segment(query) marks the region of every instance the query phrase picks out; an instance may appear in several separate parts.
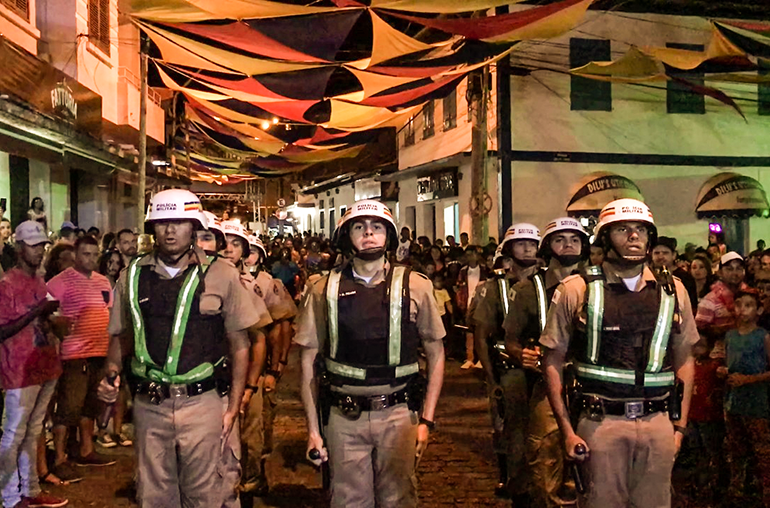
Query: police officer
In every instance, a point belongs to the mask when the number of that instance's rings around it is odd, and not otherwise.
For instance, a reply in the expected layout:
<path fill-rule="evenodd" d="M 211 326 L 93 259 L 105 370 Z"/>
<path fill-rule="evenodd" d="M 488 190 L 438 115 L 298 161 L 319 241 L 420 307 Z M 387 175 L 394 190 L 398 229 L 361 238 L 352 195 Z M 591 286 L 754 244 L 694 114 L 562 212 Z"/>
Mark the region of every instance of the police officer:
<path fill-rule="evenodd" d="M 573 218 L 563 217 L 554 220 L 546 226 L 540 244 L 539 257 L 549 263 L 548 267 L 517 283 L 512 288 L 510 310 L 503 325 L 506 333 L 506 349 L 516 364 L 534 373 L 534 383 L 529 403 L 529 413 L 527 447 L 527 459 L 529 466 L 531 493 L 536 506 L 545 507 L 573 506 L 577 503 L 573 484 L 565 483 L 563 452 L 561 435 L 547 398 L 547 387 L 540 373 L 541 364 L 538 340 L 545 324 L 548 308 L 558 284 L 577 269 L 579 262 L 587 260 L 590 248 L 588 236 L 579 222 Z"/>
<path fill-rule="evenodd" d="M 122 274 L 116 289 L 115 303 L 110 316 L 110 371 L 119 371 L 121 352 L 120 335 L 133 333 L 133 339 L 125 352 L 131 356 L 131 377 L 137 394 L 134 409 L 137 443 L 138 499 L 141 507 L 182 506 L 208 508 L 219 506 L 233 494 L 234 485 L 222 481 L 221 472 L 231 468 L 240 450 L 225 445 L 236 421 L 244 389 L 249 344 L 247 330 L 260 319 L 247 292 L 240 283 L 237 270 L 229 263 L 207 255 L 195 245 L 195 232 L 208 226 L 198 197 L 186 190 L 174 189 L 160 192 L 152 198 L 146 222 L 154 231 L 157 241 L 151 252 L 134 260 Z"/>
<path fill-rule="evenodd" d="M 225 249 L 226 243 L 221 221 L 214 213 L 203 210 L 207 220 L 208 229 L 200 229 L 196 231 L 196 245 L 208 255 L 216 255 Z"/>
<path fill-rule="evenodd" d="M 266 461 L 272 449 L 272 429 L 276 407 L 274 392 L 276 380 L 280 378 L 283 366 L 280 362 L 283 354 L 282 321 L 296 314 L 296 306 L 280 281 L 268 275 L 268 279 L 260 281 L 259 275 L 255 278 L 245 265 L 244 261 L 250 254 L 251 238 L 240 223 L 226 220 L 222 225 L 228 243 L 223 254 L 239 269 L 242 283 L 260 305 L 265 306 L 269 314 L 267 341 L 254 341 L 252 345 L 251 358 L 242 408 L 241 434 L 243 475 L 240 488 L 244 504 L 250 504 L 253 496 L 266 496 L 269 489 L 265 466 Z"/>
<path fill-rule="evenodd" d="M 389 209 L 378 201 L 362 200 L 352 205 L 344 215 L 335 234 L 336 247 L 353 258 L 313 284 L 300 308 L 295 342 L 301 346 L 302 382 L 301 393 L 308 424 L 308 456 L 317 466 L 328 459 L 330 466 L 331 507 L 336 508 L 378 507 L 383 508 L 405 508 L 417 506 L 414 468 L 426 447 L 443 378 L 444 356 L 442 339 L 445 334 L 430 280 L 406 267 L 388 264 L 385 254 L 397 244 L 396 227 Z M 427 359 L 427 387 L 419 372 L 418 351 L 421 344 Z M 329 387 L 320 386 L 316 371 L 326 371 Z M 318 417 L 319 388 L 323 404 L 320 421 Z M 320 435 L 323 424 L 325 442 Z"/>
<path fill-rule="evenodd" d="M 537 268 L 537 253 L 540 231 L 533 224 L 519 223 L 508 228 L 496 255 L 494 277 L 485 281 L 478 291 L 470 312 L 475 326 L 475 348 L 486 374 L 490 397 L 490 410 L 494 429 L 493 444 L 497 457 L 500 475 L 496 494 L 504 497 L 511 496 L 516 506 L 528 504 L 528 491 L 525 479 L 526 463 L 525 450 L 527 411 L 527 381 L 525 373 L 521 368 L 516 368 L 506 352 L 502 325 L 505 317 L 510 311 L 510 289 L 517 281 L 531 275 Z"/>
<path fill-rule="evenodd" d="M 567 277 L 554 293 L 546 325 L 539 341 L 545 350 L 545 373 L 549 390 L 548 397 L 565 440 L 566 451 L 570 458 L 584 463 L 583 472 L 587 507 L 632 507 L 661 508 L 670 506 L 670 478 L 675 455 L 679 448 L 686 423 L 693 381 L 694 365 L 691 349 L 698 337 L 687 292 L 679 280 L 665 273 L 658 279 L 645 264 L 657 233 L 651 212 L 645 203 L 631 199 L 620 199 L 607 204 L 601 212 L 595 234 L 607 255 L 601 267 L 589 267 L 584 274 Z M 577 402 L 571 405 L 578 424 L 573 426 L 562 396 L 562 372 L 567 354 L 572 356 L 580 392 L 571 397 Z"/>

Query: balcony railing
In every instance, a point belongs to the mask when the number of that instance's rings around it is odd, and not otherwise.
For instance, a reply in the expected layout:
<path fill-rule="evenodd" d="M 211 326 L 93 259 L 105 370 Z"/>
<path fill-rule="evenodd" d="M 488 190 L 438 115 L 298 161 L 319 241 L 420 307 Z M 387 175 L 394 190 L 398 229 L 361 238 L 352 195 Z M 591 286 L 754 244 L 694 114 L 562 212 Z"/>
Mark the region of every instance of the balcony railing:
<path fill-rule="evenodd" d="M 118 78 L 123 80 L 132 85 L 135 89 L 140 90 L 141 84 L 139 78 L 126 67 L 118 67 Z M 159 93 L 148 86 L 148 99 L 157 105 L 161 106 L 162 99 Z"/>

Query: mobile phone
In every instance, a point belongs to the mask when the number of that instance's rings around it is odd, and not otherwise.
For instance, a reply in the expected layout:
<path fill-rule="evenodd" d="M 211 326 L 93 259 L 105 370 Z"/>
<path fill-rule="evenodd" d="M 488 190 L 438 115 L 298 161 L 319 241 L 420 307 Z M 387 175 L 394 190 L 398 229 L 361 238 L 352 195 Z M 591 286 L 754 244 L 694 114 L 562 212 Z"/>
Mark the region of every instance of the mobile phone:
<path fill-rule="evenodd" d="M 0 198 L 0 209 L 4 211 L 8 210 L 7 209 L 6 207 L 7 203 L 7 198 Z"/>

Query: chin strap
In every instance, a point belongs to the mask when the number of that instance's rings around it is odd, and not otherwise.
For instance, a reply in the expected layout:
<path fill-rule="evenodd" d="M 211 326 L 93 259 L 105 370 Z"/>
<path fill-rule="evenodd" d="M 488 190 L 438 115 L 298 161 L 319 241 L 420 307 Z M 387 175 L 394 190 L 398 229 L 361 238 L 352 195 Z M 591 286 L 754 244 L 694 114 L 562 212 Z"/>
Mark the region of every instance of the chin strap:
<path fill-rule="evenodd" d="M 525 260 L 521 260 L 514 258 L 513 259 L 515 264 L 519 265 L 519 266 L 524 268 L 528 268 L 535 265 L 538 261 L 538 259 L 536 258 Z"/>
<path fill-rule="evenodd" d="M 562 267 L 566 267 L 570 266 L 575 265 L 580 262 L 584 258 L 580 255 L 570 255 L 558 256 L 554 254 L 553 257 L 555 259 L 559 262 Z"/>
<path fill-rule="evenodd" d="M 373 261 L 380 258 L 385 254 L 386 250 L 383 248 L 377 248 L 373 249 L 368 249 L 360 251 L 355 251 L 354 257 L 358 258 L 364 261 Z"/>
<path fill-rule="evenodd" d="M 172 258 L 159 252 L 158 251 L 158 256 L 166 265 L 174 267 L 183 257 L 193 250 L 192 243 L 188 248 L 175 258 Z"/>

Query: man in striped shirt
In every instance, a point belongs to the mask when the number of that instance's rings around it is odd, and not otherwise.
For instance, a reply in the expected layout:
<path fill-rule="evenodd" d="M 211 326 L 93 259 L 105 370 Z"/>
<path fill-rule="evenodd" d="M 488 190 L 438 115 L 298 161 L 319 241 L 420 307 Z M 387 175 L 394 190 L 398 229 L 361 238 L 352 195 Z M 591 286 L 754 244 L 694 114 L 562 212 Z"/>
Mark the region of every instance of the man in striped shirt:
<path fill-rule="evenodd" d="M 73 458 L 77 466 L 103 466 L 116 463 L 97 454 L 93 447 L 93 433 L 94 421 L 103 406 L 97 399 L 97 387 L 105 375 L 104 365 L 108 350 L 109 338 L 107 329 L 109 322 L 109 310 L 112 305 L 112 291 L 108 279 L 96 271 L 99 253 L 97 242 L 93 237 L 86 236 L 77 240 L 75 246 L 76 256 L 75 266 L 67 269 L 49 281 L 48 290 L 61 304 L 61 313 L 72 321 L 71 333 L 62 342 L 60 352 L 63 370 L 59 385 L 56 413 L 54 419 L 54 443 L 56 454 L 55 474 L 63 480 L 61 473 L 71 481 L 79 476 L 65 464 L 67 457 L 65 449 L 68 428 L 80 427 L 80 443 L 79 456 Z"/>

